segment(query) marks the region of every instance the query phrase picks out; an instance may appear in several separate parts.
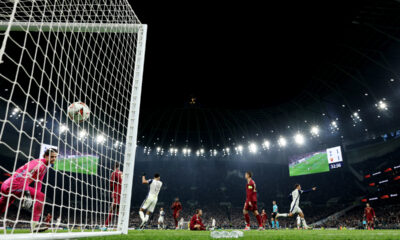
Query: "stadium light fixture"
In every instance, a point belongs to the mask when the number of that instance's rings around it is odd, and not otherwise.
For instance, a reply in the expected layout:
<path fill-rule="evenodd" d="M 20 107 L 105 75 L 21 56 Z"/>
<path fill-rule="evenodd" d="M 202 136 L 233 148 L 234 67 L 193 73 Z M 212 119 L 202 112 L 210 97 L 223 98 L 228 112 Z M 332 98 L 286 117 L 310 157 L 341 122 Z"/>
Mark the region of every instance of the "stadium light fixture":
<path fill-rule="evenodd" d="M 257 151 L 257 145 L 254 143 L 250 143 L 249 145 L 249 149 L 250 153 L 251 153 L 255 154 Z"/>
<path fill-rule="evenodd" d="M 79 139 L 82 139 L 86 138 L 88 134 L 87 133 L 85 130 L 81 130 L 78 135 Z"/>
<path fill-rule="evenodd" d="M 383 100 L 380 101 L 376 104 L 375 105 L 378 109 L 384 111 L 388 110 L 388 106 L 386 102 Z"/>
<path fill-rule="evenodd" d="M 67 126 L 62 124 L 61 126 L 60 124 L 59 131 L 60 135 L 61 134 L 70 130 L 69 129 Z"/>
<path fill-rule="evenodd" d="M 319 132 L 320 130 L 318 126 L 312 126 L 310 130 L 311 135 L 315 137 L 319 136 Z"/>
<path fill-rule="evenodd" d="M 99 134 L 96 138 L 96 142 L 99 144 L 102 144 L 106 142 L 106 138 L 103 134 Z"/>
<path fill-rule="evenodd" d="M 264 149 L 269 149 L 270 147 L 270 142 L 267 140 L 265 140 L 262 145 Z"/>
<path fill-rule="evenodd" d="M 287 142 L 285 138 L 281 136 L 278 140 L 278 145 L 281 147 L 285 147 L 287 144 Z"/>
<path fill-rule="evenodd" d="M 297 133 L 296 135 L 295 133 L 294 139 L 296 144 L 301 145 L 303 145 L 305 143 L 305 139 L 303 135 L 301 133 Z"/>

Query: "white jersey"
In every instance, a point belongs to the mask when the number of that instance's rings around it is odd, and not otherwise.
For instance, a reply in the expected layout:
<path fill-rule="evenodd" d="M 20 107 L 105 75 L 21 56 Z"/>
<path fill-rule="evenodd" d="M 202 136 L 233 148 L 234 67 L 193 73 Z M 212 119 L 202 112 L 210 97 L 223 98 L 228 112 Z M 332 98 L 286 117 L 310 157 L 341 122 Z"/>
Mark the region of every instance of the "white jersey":
<path fill-rule="evenodd" d="M 294 206 L 298 206 L 299 204 L 300 199 L 300 195 L 302 192 L 302 190 L 295 189 L 291 194 L 292 196 L 292 201 L 291 205 Z"/>
<path fill-rule="evenodd" d="M 162 182 L 158 180 L 152 179 L 151 179 L 148 181 L 149 185 L 149 189 L 148 198 L 153 198 L 157 199 L 162 186 Z"/>
<path fill-rule="evenodd" d="M 160 217 L 164 217 L 165 216 L 165 212 L 164 211 L 160 211 Z"/>
<path fill-rule="evenodd" d="M 214 228 L 216 224 L 216 220 L 214 219 L 212 219 L 212 227 Z"/>
<path fill-rule="evenodd" d="M 302 213 L 302 211 L 299 206 L 301 192 L 302 193 L 304 192 L 301 190 L 296 189 L 291 193 L 292 197 L 292 200 L 290 208 L 290 212 L 293 214 L 298 213 Z"/>

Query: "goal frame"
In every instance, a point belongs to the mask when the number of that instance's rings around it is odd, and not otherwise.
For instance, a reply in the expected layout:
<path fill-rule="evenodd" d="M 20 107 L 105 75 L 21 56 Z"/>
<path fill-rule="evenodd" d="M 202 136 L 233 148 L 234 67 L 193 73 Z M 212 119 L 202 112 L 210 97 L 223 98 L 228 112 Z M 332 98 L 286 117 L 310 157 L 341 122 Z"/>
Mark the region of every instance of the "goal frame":
<path fill-rule="evenodd" d="M 0 31 L 4 31 L 5 35 L 2 46 L 0 46 L 0 67 L 2 62 L 2 58 L 5 52 L 6 45 L 9 34 L 12 31 L 50 32 L 48 31 L 61 32 L 118 33 L 132 33 L 137 34 L 136 43 L 136 49 L 133 81 L 131 93 L 127 131 L 125 146 L 123 177 L 121 193 L 121 199 L 119 209 L 118 222 L 116 231 L 102 231 L 80 232 L 50 233 L 5 234 L 0 234 L 1 240 L 38 239 L 68 239 L 88 237 L 105 236 L 127 234 L 128 232 L 131 201 L 133 183 L 135 159 L 137 144 L 137 138 L 139 118 L 140 105 L 143 77 L 145 50 L 146 50 L 147 28 L 147 24 L 120 24 L 98 23 L 81 23 L 57 22 L 53 23 L 39 22 L 16 22 L 11 20 L 10 22 L 0 21 Z"/>

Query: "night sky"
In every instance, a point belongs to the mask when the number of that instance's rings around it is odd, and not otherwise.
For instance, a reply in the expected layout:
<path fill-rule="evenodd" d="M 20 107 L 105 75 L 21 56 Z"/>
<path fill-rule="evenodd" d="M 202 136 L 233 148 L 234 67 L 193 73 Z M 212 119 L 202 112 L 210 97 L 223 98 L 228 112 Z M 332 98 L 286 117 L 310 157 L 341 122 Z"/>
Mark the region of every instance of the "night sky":
<path fill-rule="evenodd" d="M 253 137 L 258 134 L 268 137 L 267 132 L 272 131 L 284 133 L 288 125 L 298 125 L 306 120 L 321 124 L 337 118 L 346 119 L 357 109 L 369 107 L 381 98 L 394 92 L 388 82 L 390 78 L 399 78 L 393 66 L 399 63 L 398 47 L 394 38 L 398 36 L 396 13 L 400 13 L 398 1 L 282 1 L 265 3 L 221 1 L 163 1 L 159 2 L 131 1 L 132 6 L 142 23 L 148 24 L 148 35 L 139 134 L 144 137 L 142 144 L 168 144 L 173 140 L 177 142 L 193 142 L 197 144 L 202 140 L 222 143 L 226 138 Z M 192 97 L 196 97 L 196 105 L 188 104 Z M 364 93 L 369 93 L 370 98 L 366 99 Z M 327 119 L 321 119 L 323 113 Z"/>

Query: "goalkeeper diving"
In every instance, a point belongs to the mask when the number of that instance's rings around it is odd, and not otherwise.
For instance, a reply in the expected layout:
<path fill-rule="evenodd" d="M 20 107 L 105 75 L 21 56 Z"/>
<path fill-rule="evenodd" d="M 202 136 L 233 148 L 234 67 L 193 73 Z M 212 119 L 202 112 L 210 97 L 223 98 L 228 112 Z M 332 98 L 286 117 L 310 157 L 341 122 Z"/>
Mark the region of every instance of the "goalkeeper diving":
<path fill-rule="evenodd" d="M 34 201 L 31 223 L 31 232 L 39 232 L 46 231 L 49 227 L 40 227 L 39 223 L 45 201 L 45 194 L 41 191 L 44 178 L 50 166 L 53 165 L 57 158 L 58 152 L 56 149 L 50 148 L 44 152 L 43 158 L 31 160 L 19 168 L 7 179 L 1 184 L 0 212 L 5 213 L 6 209 L 13 203 L 16 197 L 19 199 L 29 202 Z M 22 204 L 28 207 L 29 204 Z M 34 182 L 34 187 L 30 186 Z"/>

